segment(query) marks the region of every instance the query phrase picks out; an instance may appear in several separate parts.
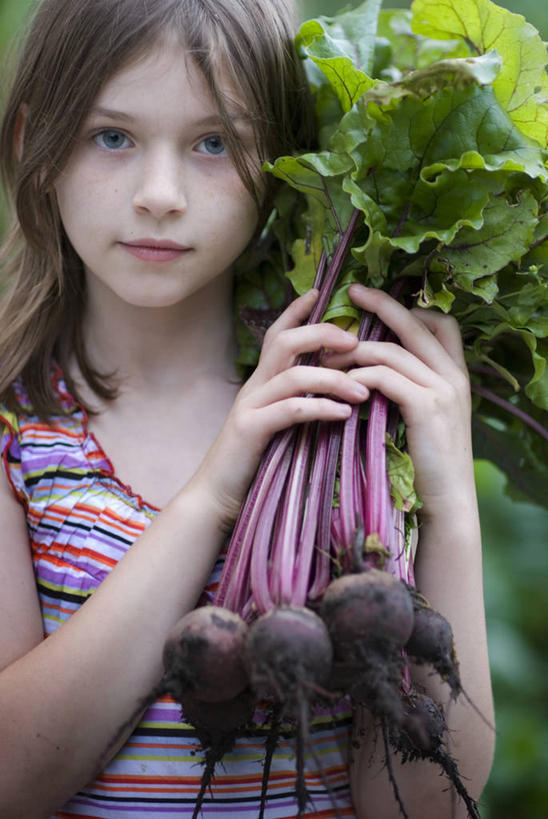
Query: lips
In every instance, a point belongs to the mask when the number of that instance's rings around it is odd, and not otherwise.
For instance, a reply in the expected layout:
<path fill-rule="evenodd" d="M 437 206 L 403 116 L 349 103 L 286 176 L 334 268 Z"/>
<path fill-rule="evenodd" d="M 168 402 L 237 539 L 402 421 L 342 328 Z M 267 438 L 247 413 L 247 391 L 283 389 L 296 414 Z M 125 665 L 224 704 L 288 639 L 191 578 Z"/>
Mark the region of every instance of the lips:
<path fill-rule="evenodd" d="M 154 262 L 166 262 L 176 260 L 193 248 L 184 246 L 170 240 L 157 240 L 149 238 L 144 238 L 126 242 L 119 242 L 120 246 L 127 252 L 133 256 L 143 261 Z"/>

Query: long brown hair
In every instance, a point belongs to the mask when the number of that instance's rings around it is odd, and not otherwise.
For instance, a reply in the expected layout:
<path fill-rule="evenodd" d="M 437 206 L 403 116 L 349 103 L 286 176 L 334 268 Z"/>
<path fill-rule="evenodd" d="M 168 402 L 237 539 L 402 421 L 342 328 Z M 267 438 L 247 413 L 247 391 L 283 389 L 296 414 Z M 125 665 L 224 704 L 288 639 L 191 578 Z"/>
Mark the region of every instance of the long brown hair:
<path fill-rule="evenodd" d="M 225 128 L 228 147 L 239 174 L 265 216 L 269 206 L 269 182 L 259 182 L 236 135 L 216 81 L 222 71 L 228 77 L 253 124 L 257 151 L 262 160 L 293 152 L 310 144 L 313 120 L 304 73 L 292 42 L 294 17 L 291 0 L 71 0 L 41 0 L 23 45 L 0 135 L 0 152 L 4 185 L 16 216 L 1 255 L 4 267 L 0 306 L 0 397 L 12 410 L 17 408 L 12 381 L 21 376 L 34 410 L 44 418 L 60 410 L 51 382 L 51 361 L 54 356 L 65 370 L 70 353 L 74 354 L 84 378 L 97 396 L 110 399 L 115 393 L 111 380 L 91 366 L 82 339 L 81 322 L 86 296 L 83 266 L 64 233 L 52 185 L 69 158 L 79 129 L 100 89 L 114 73 L 155 45 L 166 31 L 179 33 L 182 44 L 203 72 L 218 107 Z M 19 151 L 16 138 L 23 116 L 25 121 L 23 149 Z M 75 384 L 68 386 L 77 395 Z"/>

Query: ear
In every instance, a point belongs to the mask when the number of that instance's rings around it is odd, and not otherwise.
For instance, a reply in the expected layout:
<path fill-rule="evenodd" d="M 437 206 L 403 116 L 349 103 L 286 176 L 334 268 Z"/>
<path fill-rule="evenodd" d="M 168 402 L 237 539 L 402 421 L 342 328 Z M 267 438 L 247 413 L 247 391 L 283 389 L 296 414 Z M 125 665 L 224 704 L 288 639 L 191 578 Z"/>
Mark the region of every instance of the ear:
<path fill-rule="evenodd" d="M 20 162 L 23 156 L 24 137 L 26 124 L 29 112 L 29 107 L 25 102 L 19 109 L 15 122 L 14 133 L 14 147 L 17 158 Z"/>

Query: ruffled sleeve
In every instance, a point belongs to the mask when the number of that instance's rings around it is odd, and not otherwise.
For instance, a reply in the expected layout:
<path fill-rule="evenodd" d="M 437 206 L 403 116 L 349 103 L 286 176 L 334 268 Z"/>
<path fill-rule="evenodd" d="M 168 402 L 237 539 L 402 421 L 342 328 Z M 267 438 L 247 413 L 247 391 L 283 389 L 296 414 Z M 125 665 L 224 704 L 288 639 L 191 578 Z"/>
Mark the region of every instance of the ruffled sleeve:
<path fill-rule="evenodd" d="M 22 473 L 19 434 L 19 422 L 16 414 L 6 409 L 4 405 L 0 404 L 0 415 L 1 455 L 3 468 L 17 500 L 26 505 L 28 500 Z"/>

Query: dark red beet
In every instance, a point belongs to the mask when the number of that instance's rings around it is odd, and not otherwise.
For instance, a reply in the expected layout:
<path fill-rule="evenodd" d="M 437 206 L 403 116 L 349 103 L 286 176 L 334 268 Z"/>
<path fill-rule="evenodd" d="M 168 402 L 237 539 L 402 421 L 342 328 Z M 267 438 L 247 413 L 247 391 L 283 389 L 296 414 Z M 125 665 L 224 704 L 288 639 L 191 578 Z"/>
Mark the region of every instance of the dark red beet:
<path fill-rule="evenodd" d="M 308 741 L 309 703 L 324 692 L 331 671 L 332 647 L 328 632 L 322 620 L 308 608 L 281 606 L 273 609 L 260 617 L 250 626 L 245 649 L 245 660 L 252 688 L 260 699 L 270 699 L 279 715 L 283 714 L 295 719 L 297 725 L 296 748 L 296 774 L 295 791 L 297 799 L 299 817 L 304 812 L 309 798 L 304 776 L 304 749 Z M 261 816 L 264 811 L 269 770 L 265 770 L 263 782 L 263 793 L 261 801 Z M 275 730 L 269 752 L 271 756 L 277 735 Z"/>
<path fill-rule="evenodd" d="M 413 627 L 413 603 L 408 589 L 401 581 L 384 571 L 372 568 L 362 573 L 345 575 L 333 581 L 327 589 L 322 600 L 320 614 L 326 624 L 333 643 L 335 658 L 346 662 L 352 659 L 356 653 L 361 654 L 359 647 L 365 643 L 401 647 L 407 642 Z"/>
<path fill-rule="evenodd" d="M 442 744 L 447 726 L 442 708 L 426 695 L 417 693 L 408 699 L 408 703 L 401 725 L 398 745 L 400 750 L 410 756 L 423 758 L 427 758 L 438 752 Z"/>
<path fill-rule="evenodd" d="M 164 661 L 166 686 L 173 698 L 182 704 L 190 694 L 206 702 L 229 701 L 247 687 L 248 683 L 242 656 L 248 626 L 238 615 L 226 609 L 213 606 L 204 606 L 191 611 L 180 620 L 171 631 L 164 648 Z"/>
<path fill-rule="evenodd" d="M 451 627 L 447 620 L 438 612 L 425 603 L 419 595 L 415 593 L 414 598 L 415 611 L 414 616 L 414 626 L 410 637 L 405 646 L 405 651 L 419 663 L 429 662 L 440 676 L 444 680 L 449 684 L 454 700 L 461 692 L 461 687 L 458 662 L 454 646 L 453 635 Z"/>
<path fill-rule="evenodd" d="M 444 747 L 444 738 L 447 728 L 443 711 L 430 697 L 420 694 L 413 694 L 407 700 L 405 714 L 400 726 L 389 731 L 391 742 L 395 750 L 401 754 L 403 761 L 422 759 L 437 763 L 444 772 L 465 804 L 470 819 L 481 819 L 476 802 L 465 788 L 456 763 Z"/>
<path fill-rule="evenodd" d="M 361 573 L 346 575 L 332 582 L 323 597 L 320 612 L 326 624 L 333 643 L 334 655 L 333 671 L 328 687 L 350 695 L 354 701 L 363 705 L 376 715 L 387 717 L 391 722 L 398 723 L 403 714 L 400 693 L 403 659 L 401 650 L 413 629 L 413 603 L 406 585 L 386 572 L 373 568 Z"/>
<path fill-rule="evenodd" d="M 245 662 L 251 684 L 258 697 L 284 703 L 285 713 L 298 714 L 302 695 L 309 701 L 326 683 L 331 669 L 332 647 L 327 630 L 322 620 L 309 609 L 287 606 L 281 606 L 273 609 L 260 617 L 250 626 L 245 647 Z"/>

